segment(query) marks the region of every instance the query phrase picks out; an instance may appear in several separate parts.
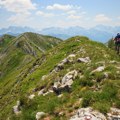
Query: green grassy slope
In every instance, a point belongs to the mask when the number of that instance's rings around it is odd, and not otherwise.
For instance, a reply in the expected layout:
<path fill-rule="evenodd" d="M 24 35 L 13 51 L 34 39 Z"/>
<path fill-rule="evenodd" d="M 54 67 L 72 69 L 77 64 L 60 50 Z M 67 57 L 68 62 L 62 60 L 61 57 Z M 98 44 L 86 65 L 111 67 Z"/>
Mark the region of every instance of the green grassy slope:
<path fill-rule="evenodd" d="M 7 36 L 5 34 L 4 39 L 4 41 L 8 41 L 4 43 L 1 43 L 0 60 L 0 110 L 4 112 L 3 110 L 9 102 L 13 101 L 14 95 L 11 98 L 12 93 L 12 89 L 24 78 L 25 78 L 28 72 L 32 72 L 33 71 L 32 68 L 40 58 L 40 56 L 42 61 L 42 56 L 41 58 L 42 53 L 44 53 L 48 50 L 59 44 L 61 41 L 62 40 L 49 36 L 45 36 L 33 33 L 25 33 L 13 39 L 13 37 Z M 36 66 L 35 70 L 37 68 Z M 1 120 L 1 115 L 0 118 Z M 17 93 L 17 90 L 16 91 Z"/>
<path fill-rule="evenodd" d="M 18 67 L 23 67 L 23 66 L 31 61 L 35 60 L 44 52 L 55 46 L 61 42 L 61 40 L 56 38 L 52 37 L 45 36 L 33 33 L 25 33 L 10 41 L 9 42 L 8 44 L 1 46 L 3 47 L 0 53 L 0 59 L 1 63 L 0 66 L 0 70 L 3 71 L 3 75 L 5 76 L 4 74 L 14 70 L 14 68 L 20 66 Z M 6 40 L 7 41 L 9 37 L 4 36 L 4 40 Z"/>
<path fill-rule="evenodd" d="M 0 116 L 1 120 L 5 120 L 8 118 L 11 120 L 35 120 L 35 116 L 37 112 L 42 111 L 46 113 L 48 117 L 49 117 L 53 120 L 65 120 L 69 119 L 72 113 L 77 109 L 81 107 L 85 107 L 90 106 L 96 109 L 105 114 L 109 111 L 110 107 L 113 106 L 120 108 L 120 71 L 119 73 L 120 65 L 120 61 L 119 57 L 115 53 L 115 52 L 109 49 L 104 45 L 100 43 L 94 42 L 85 37 L 81 37 L 77 36 L 69 39 L 63 42 L 56 47 L 43 54 L 40 54 L 39 57 L 28 64 L 25 64 L 26 60 L 22 61 L 21 53 L 19 53 L 20 58 L 16 58 L 15 61 L 18 59 L 23 63 L 21 67 L 17 67 L 16 69 L 12 69 L 12 71 L 1 80 L 0 85 L 1 90 L 0 91 Z M 75 79 L 69 92 L 67 91 L 62 91 L 63 96 L 59 98 L 55 93 L 50 93 L 45 96 L 38 96 L 38 92 L 44 87 L 46 92 L 51 89 L 55 81 L 63 78 L 66 74 L 73 70 L 79 71 L 79 75 Z M 57 64 L 58 64 L 65 58 L 71 54 L 75 54 L 76 56 L 73 61 L 73 63 L 64 64 L 64 68 L 57 72 L 52 72 Z M 22 103 L 22 109 L 21 107 L 22 115 L 16 116 L 12 111 L 12 107 L 15 105 L 17 100 L 20 100 Z M 77 58 L 89 57 L 91 61 L 90 63 L 81 63 L 77 62 Z M 91 72 L 101 66 L 105 66 L 104 70 L 100 72 L 96 72 L 92 75 Z M 35 98 L 31 100 L 27 97 L 32 94 L 35 94 Z M 42 76 L 47 75 L 43 81 Z M 63 115 L 59 115 L 62 111 Z M 39 42 L 34 44 L 40 44 Z M 107 77 L 105 76 L 107 72 Z M 31 60 L 28 57 L 27 59 Z M 81 98 L 81 103 L 80 101 Z"/>
<path fill-rule="evenodd" d="M 0 51 L 2 51 L 2 49 L 5 49 L 3 48 L 9 44 L 10 41 L 11 43 L 11 39 L 12 41 L 15 37 L 11 35 L 6 34 L 1 37 L 0 38 Z"/>

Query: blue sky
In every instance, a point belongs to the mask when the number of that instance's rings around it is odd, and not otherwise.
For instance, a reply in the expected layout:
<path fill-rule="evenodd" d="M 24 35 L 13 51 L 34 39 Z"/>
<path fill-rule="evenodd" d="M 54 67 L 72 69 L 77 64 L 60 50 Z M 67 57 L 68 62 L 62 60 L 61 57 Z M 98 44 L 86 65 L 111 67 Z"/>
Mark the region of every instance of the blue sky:
<path fill-rule="evenodd" d="M 13 26 L 27 26 L 40 29 L 48 27 L 62 27 L 79 26 L 87 28 L 95 26 L 100 24 L 114 26 L 120 26 L 120 12 L 119 14 L 120 6 L 120 0 L 0 0 L 0 28 L 4 27 Z"/>

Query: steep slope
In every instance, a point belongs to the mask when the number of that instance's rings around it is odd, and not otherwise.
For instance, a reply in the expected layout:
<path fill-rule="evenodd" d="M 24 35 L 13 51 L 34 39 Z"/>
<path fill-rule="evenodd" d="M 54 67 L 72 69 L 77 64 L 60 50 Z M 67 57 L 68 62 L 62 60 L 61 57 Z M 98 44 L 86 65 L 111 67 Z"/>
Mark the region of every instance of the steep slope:
<path fill-rule="evenodd" d="M 14 67 L 19 67 L 28 63 L 31 61 L 36 60 L 38 56 L 39 56 L 46 51 L 55 46 L 61 42 L 61 40 L 50 36 L 45 36 L 34 33 L 25 33 L 19 36 L 14 39 L 13 39 L 13 37 L 8 36 L 4 36 L 4 41 L 8 41 L 8 37 L 10 39 L 12 38 L 13 40 L 12 40 L 8 42 L 3 42 L 5 43 L 1 44 L 2 48 L 0 54 L 0 68 L 2 76 L 6 76 L 3 74 L 8 74 L 7 71 L 13 70 Z"/>
<path fill-rule="evenodd" d="M 26 71 L 32 72 L 31 67 L 35 61 L 37 61 L 43 52 L 45 52 L 51 48 L 52 48 L 61 42 L 61 40 L 50 36 L 45 36 L 33 33 L 25 33 L 21 35 L 20 36 L 10 40 L 4 44 L 4 42 L 1 43 L 0 60 L 0 99 L 2 95 L 3 97 L 4 95 L 3 102 L 8 100 L 9 99 L 10 91 L 12 91 L 12 87 L 20 80 L 17 77 L 22 70 L 23 72 L 19 77 L 21 80 L 24 75 L 25 78 L 26 74 Z M 4 38 L 5 41 L 9 40 L 5 38 L 11 38 L 10 36 L 6 36 L 5 34 Z M 3 105 L 3 104 L 0 100 L 0 105 L 1 109 L 7 102 Z M 0 118 L 1 120 L 1 116 Z M 42 58 L 41 59 L 42 61 Z M 37 69 L 37 66 L 36 67 Z"/>
<path fill-rule="evenodd" d="M 46 52 L 45 51 L 53 47 L 61 42 L 61 40 L 50 36 L 46 36 L 34 33 L 27 32 L 29 33 L 25 33 L 21 35 L 17 38 L 16 39 L 16 43 L 15 43 L 17 47 L 21 47 L 24 51 L 29 53 L 31 50 L 31 53 L 34 48 L 36 51 Z M 34 52 L 33 54 L 35 55 Z"/>
<path fill-rule="evenodd" d="M 23 66 L 12 74 L 12 76 L 8 76 L 3 80 L 1 81 L 0 86 L 2 89 L 0 92 L 0 116 L 1 120 L 7 120 L 5 119 L 14 120 L 36 120 L 40 116 L 41 112 L 46 114 L 40 119 L 44 120 L 67 120 L 71 118 L 79 108 L 84 107 L 88 107 L 90 106 L 104 114 L 108 113 L 111 107 L 120 108 L 120 71 L 120 61 L 119 57 L 115 53 L 115 52 L 109 49 L 101 43 L 94 42 L 85 37 L 74 37 L 63 42 L 56 47 L 43 54 L 39 56 L 37 60 L 27 66 Z"/>
<path fill-rule="evenodd" d="M 11 40 L 15 38 L 15 36 L 10 35 L 6 34 L 0 37 L 0 52 L 6 45 L 7 47 L 7 45 Z"/>

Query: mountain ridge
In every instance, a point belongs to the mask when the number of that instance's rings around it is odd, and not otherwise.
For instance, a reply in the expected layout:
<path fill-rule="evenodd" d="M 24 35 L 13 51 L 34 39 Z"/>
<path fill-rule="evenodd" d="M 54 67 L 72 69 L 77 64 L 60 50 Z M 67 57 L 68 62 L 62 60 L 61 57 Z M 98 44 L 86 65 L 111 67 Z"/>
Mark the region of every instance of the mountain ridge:
<path fill-rule="evenodd" d="M 120 80 L 120 74 L 119 70 L 120 60 L 119 56 L 112 50 L 106 47 L 104 44 L 93 41 L 86 37 L 82 36 L 76 36 L 62 42 L 45 53 L 40 54 L 40 57 L 34 58 L 26 64 L 26 59 L 24 59 L 22 66 L 12 69 L 12 73 L 7 75 L 4 79 L 0 79 L 0 87 L 5 89 L 0 90 L 0 117 L 3 120 L 7 119 L 14 120 L 14 119 L 21 120 L 32 120 L 39 119 L 43 120 L 47 119 L 52 120 L 73 120 L 75 114 L 78 109 L 84 108 L 91 107 L 95 110 L 97 110 L 103 115 L 106 120 L 108 118 L 107 113 L 110 112 L 111 107 L 120 108 L 119 95 L 120 95 L 119 91 L 120 85 L 119 78 Z M 27 60 L 30 60 L 30 57 L 27 57 Z M 43 115 L 41 118 L 41 114 Z"/>

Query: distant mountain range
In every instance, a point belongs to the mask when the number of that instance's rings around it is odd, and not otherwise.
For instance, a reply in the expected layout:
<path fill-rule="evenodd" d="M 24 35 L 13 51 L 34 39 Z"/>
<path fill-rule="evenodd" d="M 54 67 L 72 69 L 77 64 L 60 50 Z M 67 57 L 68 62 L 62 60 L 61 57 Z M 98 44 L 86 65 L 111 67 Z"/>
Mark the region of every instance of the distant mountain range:
<path fill-rule="evenodd" d="M 77 26 L 73 27 L 66 28 L 54 27 L 47 28 L 40 30 L 36 29 L 38 30 L 28 27 L 23 27 L 11 26 L 7 28 L 4 28 L 0 29 L 0 35 L 7 34 L 14 35 L 18 35 L 25 32 L 34 32 L 46 35 L 49 35 L 57 37 L 66 40 L 64 39 L 68 39 L 70 37 L 79 35 L 82 36 L 86 36 L 93 40 L 102 42 L 106 42 L 107 41 L 116 35 L 116 33 L 120 32 L 120 26 L 116 26 L 114 27 L 110 26 L 98 25 L 94 27 L 88 29 Z"/>
<path fill-rule="evenodd" d="M 33 28 L 27 27 L 14 26 L 10 26 L 7 28 L 1 28 L 0 31 L 0 36 L 4 34 L 8 34 L 17 36 L 18 35 L 25 32 L 35 32 L 35 30 Z"/>

